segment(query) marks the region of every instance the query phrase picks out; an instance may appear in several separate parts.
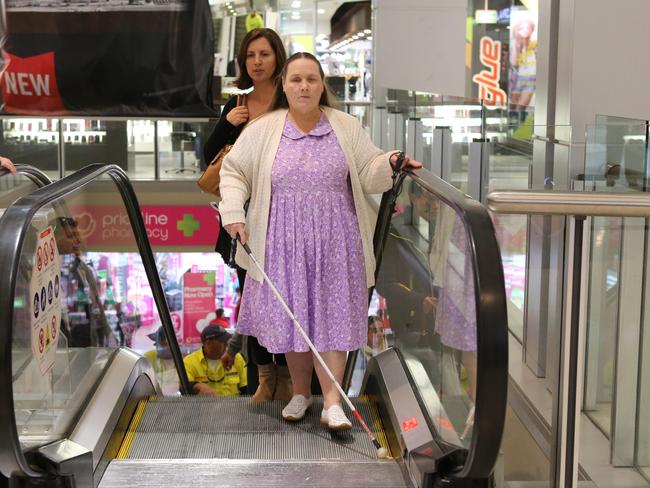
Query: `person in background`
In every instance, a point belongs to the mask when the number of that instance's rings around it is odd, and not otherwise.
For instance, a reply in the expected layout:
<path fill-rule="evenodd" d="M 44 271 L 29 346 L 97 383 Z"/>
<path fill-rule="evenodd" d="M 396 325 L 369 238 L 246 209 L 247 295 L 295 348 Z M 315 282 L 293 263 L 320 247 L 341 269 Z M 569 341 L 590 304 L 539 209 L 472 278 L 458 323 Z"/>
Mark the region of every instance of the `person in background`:
<path fill-rule="evenodd" d="M 100 296 L 100 288 L 96 271 L 91 264 L 86 262 L 82 248 L 83 244 L 76 219 L 69 217 L 57 217 L 54 233 L 59 253 L 62 257 L 62 276 L 61 286 L 67 299 L 68 315 L 74 314 L 69 327 L 69 345 L 73 347 L 113 347 L 117 345 L 117 339 L 114 335 L 106 317 L 103 303 Z"/>
<path fill-rule="evenodd" d="M 267 112 L 272 102 L 277 80 L 286 61 L 286 55 L 282 41 L 276 32 L 267 28 L 260 28 L 249 31 L 242 41 L 237 58 L 240 73 L 235 85 L 241 89 L 254 88 L 253 92 L 248 95 L 246 105 L 236 107 L 237 97 L 231 97 L 225 105 L 220 118 L 204 146 L 204 157 L 206 162 L 211 162 L 221 149 L 227 144 L 234 144 L 245 125 L 250 121 Z M 284 355 L 271 354 L 259 344 L 255 337 L 249 337 L 247 341 L 248 358 L 254 365 L 251 370 L 257 369 L 257 378 L 260 384 L 253 396 L 253 401 L 262 401 L 274 399 L 289 400 L 292 394 L 292 387 Z M 217 242 L 224 243 L 216 249 L 221 255 L 225 263 L 230 263 L 231 245 L 230 239 L 222 239 Z M 240 287 L 243 291 L 246 272 L 235 264 Z M 235 344 L 230 350 L 236 352 L 241 350 L 241 341 L 235 336 Z M 233 360 L 232 356 L 223 358 L 228 362 Z"/>
<path fill-rule="evenodd" d="M 3 168 L 7 170 L 12 174 L 16 175 L 16 169 L 11 160 L 5 157 L 0 156 L 0 168 Z"/>
<path fill-rule="evenodd" d="M 212 133 L 203 146 L 203 151 L 206 162 L 210 162 L 226 144 L 233 144 L 248 121 L 254 119 L 268 110 L 274 94 L 276 81 L 286 60 L 286 55 L 282 41 L 276 32 L 267 28 L 260 28 L 249 31 L 242 41 L 236 60 L 240 73 L 234 84 L 240 89 L 255 88 L 247 97 L 246 104 L 242 106 L 237 107 L 237 96 L 231 97 L 224 106 L 221 115 L 214 128 Z M 228 263 L 228 256 L 223 260 Z"/>
<path fill-rule="evenodd" d="M 261 15 L 254 10 L 246 16 L 245 23 L 246 31 L 249 32 L 254 29 L 259 28 L 264 28 L 264 21 Z"/>
<path fill-rule="evenodd" d="M 363 349 L 364 356 L 368 359 L 387 349 L 387 345 L 385 336 L 383 323 L 379 317 L 375 316 L 368 316 L 368 329 L 367 342 Z"/>
<path fill-rule="evenodd" d="M 321 65 L 312 54 L 302 52 L 290 57 L 282 72 L 282 85 L 278 84 L 272 111 L 254 122 L 240 137 L 223 161 L 220 189 L 222 200 L 220 206 L 222 222 L 231 237 L 249 243 L 255 257 L 283 296 L 337 380 L 342 381 L 348 351 L 362 348 L 367 340 L 368 287 L 374 283 L 371 210 L 364 195 L 384 192 L 391 187 L 393 168 L 399 157 L 397 152 L 385 153 L 373 145 L 369 136 L 356 118 L 332 108 Z M 343 411 L 338 391 L 310 351 L 307 344 L 243 249 L 237 249 L 236 261 L 250 274 L 244 288 L 238 326 L 240 333 L 255 336 L 271 353 L 285 353 L 295 394 L 281 413 L 288 422 L 302 419 L 311 404 L 310 382 L 314 366 L 323 392 L 324 406 L 319 420 L 333 430 L 351 429 L 351 423 Z M 404 155 L 404 166 L 419 168 L 422 164 Z M 247 214 L 244 209 L 245 201 L 250 200 Z"/>
<path fill-rule="evenodd" d="M 225 313 L 223 308 L 219 308 L 215 310 L 216 316 L 212 321 L 211 319 L 210 325 L 215 325 L 223 327 L 225 329 L 226 329 L 230 326 L 228 319 L 224 316 L 224 312 Z"/>
<path fill-rule="evenodd" d="M 144 357 L 148 359 L 152 365 L 158 381 L 165 396 L 170 396 L 177 395 L 179 391 L 179 384 L 178 375 L 172 357 L 168 342 L 162 326 L 156 332 L 147 335 L 154 343 L 155 348 L 144 353 Z"/>
<path fill-rule="evenodd" d="M 189 381 L 193 383 L 192 388 L 194 393 L 203 396 L 237 396 L 246 392 L 247 381 L 245 360 L 241 354 L 236 354 L 231 368 L 226 369 L 220 359 L 225 351 L 226 345 L 232 336 L 221 327 L 216 325 L 208 325 L 201 333 L 202 348 L 188 355 L 183 359 Z"/>

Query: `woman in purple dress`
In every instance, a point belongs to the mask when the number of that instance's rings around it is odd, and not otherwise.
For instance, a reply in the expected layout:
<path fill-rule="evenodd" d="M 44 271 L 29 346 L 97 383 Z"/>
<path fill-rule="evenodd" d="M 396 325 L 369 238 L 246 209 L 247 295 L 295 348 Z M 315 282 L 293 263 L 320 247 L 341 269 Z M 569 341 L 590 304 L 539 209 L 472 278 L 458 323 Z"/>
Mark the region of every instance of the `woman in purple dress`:
<path fill-rule="evenodd" d="M 287 61 L 271 112 L 249 125 L 223 162 L 220 189 L 222 200 L 220 207 L 224 226 L 231 236 L 246 241 L 339 382 L 343 376 L 347 352 L 363 347 L 367 339 L 367 289 L 374 283 L 374 258 L 372 248 L 373 221 L 364 194 L 384 192 L 391 186 L 392 164 L 396 163 L 396 153 L 387 154 L 375 147 L 356 118 L 331 108 L 321 66 L 312 54 L 298 52 Z M 237 262 L 249 271 L 240 311 L 238 329 L 241 334 L 254 335 L 271 353 L 285 353 L 293 384 L 294 396 L 281 413 L 287 421 L 301 420 L 311 403 L 310 380 L 314 366 L 323 391 L 324 405 L 320 421 L 331 429 L 348 429 L 352 426 L 341 407 L 339 394 L 282 307 L 243 251 L 238 249 Z M 418 169 L 422 164 L 407 157 L 404 164 Z M 250 197 L 248 215 L 243 213 L 243 204 Z"/>

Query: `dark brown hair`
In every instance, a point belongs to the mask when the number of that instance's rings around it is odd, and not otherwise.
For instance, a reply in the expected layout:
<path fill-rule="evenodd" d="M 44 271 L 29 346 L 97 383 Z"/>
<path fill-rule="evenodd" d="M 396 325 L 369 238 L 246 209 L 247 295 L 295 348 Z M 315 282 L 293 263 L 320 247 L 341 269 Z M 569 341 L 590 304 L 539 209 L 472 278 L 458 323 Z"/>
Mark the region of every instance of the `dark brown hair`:
<path fill-rule="evenodd" d="M 310 53 L 306 52 L 299 52 L 292 55 L 286 62 L 281 72 L 281 79 L 283 82 L 286 78 L 289 64 L 298 59 L 307 59 L 313 61 L 318 67 L 319 72 L 324 88 L 319 101 L 319 105 L 322 106 L 333 107 L 333 98 L 325 81 L 325 77 L 324 72 L 320 63 L 316 57 Z M 273 102 L 270 110 L 275 110 L 281 108 L 288 108 L 289 106 L 286 95 L 283 90 L 282 83 L 278 82 L 276 85 L 276 89 Z"/>
<path fill-rule="evenodd" d="M 246 69 L 246 62 L 249 45 L 254 41 L 260 38 L 265 38 L 269 43 L 275 54 L 275 58 L 276 66 L 273 74 L 274 82 L 278 82 L 279 76 L 286 61 L 286 54 L 284 46 L 281 39 L 274 30 L 267 28 L 256 28 L 246 34 L 241 43 L 237 58 L 240 74 L 234 84 L 240 89 L 246 89 L 253 86 L 253 82 Z"/>

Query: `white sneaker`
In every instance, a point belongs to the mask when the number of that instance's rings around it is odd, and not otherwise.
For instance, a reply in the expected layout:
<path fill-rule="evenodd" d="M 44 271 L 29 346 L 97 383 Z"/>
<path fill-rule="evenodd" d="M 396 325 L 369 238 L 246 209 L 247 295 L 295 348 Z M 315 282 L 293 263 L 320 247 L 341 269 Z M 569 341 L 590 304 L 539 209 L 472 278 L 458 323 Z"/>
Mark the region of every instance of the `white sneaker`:
<path fill-rule="evenodd" d="M 306 398 L 300 394 L 295 394 L 285 408 L 282 411 L 282 415 L 285 420 L 292 421 L 298 421 L 302 419 L 305 415 L 306 411 L 310 406 L 312 402 L 312 398 Z"/>
<path fill-rule="evenodd" d="M 329 429 L 334 430 L 348 430 L 352 428 L 352 425 L 350 421 L 346 416 L 341 406 L 339 405 L 333 405 L 327 409 L 323 409 L 321 414 L 320 423 L 328 426 Z"/>

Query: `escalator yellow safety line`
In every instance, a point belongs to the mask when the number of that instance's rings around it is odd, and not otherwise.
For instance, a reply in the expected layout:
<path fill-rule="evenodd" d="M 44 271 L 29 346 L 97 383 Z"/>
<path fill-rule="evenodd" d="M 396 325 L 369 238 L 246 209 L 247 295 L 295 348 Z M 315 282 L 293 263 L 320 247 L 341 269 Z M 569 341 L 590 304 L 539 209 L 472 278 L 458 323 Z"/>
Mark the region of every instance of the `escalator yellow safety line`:
<path fill-rule="evenodd" d="M 128 458 L 129 453 L 135 439 L 138 428 L 142 420 L 147 404 L 151 398 L 139 401 L 132 419 L 121 446 L 117 454 L 116 459 L 124 459 Z"/>
<path fill-rule="evenodd" d="M 379 443 L 381 447 L 385 448 L 389 455 L 389 459 L 392 459 L 391 452 L 378 411 L 375 404 L 365 395 L 358 397 L 368 404 L 370 414 L 371 418 L 371 422 L 374 430 L 376 434 L 376 438 Z"/>

